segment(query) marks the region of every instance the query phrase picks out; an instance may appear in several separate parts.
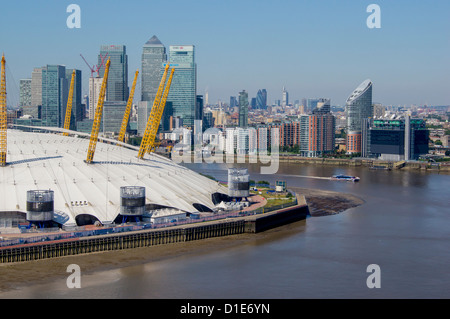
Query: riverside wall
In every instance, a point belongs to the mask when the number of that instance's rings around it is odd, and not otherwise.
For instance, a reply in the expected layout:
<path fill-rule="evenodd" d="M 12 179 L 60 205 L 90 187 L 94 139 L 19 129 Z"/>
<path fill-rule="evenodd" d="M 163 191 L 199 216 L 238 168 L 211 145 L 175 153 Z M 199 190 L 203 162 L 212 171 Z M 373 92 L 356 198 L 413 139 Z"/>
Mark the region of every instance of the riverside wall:
<path fill-rule="evenodd" d="M 359 167 L 357 166 L 366 167 L 381 166 L 390 167 L 395 170 L 395 162 L 391 161 L 387 161 L 374 159 L 349 159 L 327 158 L 309 158 L 297 156 L 279 155 L 280 162 L 293 163 L 306 164 L 319 165 L 342 166 Z M 407 161 L 398 169 L 403 170 L 426 170 L 437 171 L 450 172 L 450 163 L 445 162 L 437 163 L 432 163 L 416 161 Z"/>
<path fill-rule="evenodd" d="M 231 218 L 220 220 L 170 227 L 163 229 L 154 229 L 96 236 L 58 240 L 47 242 L 0 247 L 0 263 L 12 263 L 75 255 L 117 250 L 129 249 L 143 247 L 198 240 L 209 238 L 247 233 L 256 233 L 293 222 L 304 219 L 309 215 L 309 209 L 304 198 L 297 195 L 298 203 L 297 205 L 271 212 L 252 216 Z"/>

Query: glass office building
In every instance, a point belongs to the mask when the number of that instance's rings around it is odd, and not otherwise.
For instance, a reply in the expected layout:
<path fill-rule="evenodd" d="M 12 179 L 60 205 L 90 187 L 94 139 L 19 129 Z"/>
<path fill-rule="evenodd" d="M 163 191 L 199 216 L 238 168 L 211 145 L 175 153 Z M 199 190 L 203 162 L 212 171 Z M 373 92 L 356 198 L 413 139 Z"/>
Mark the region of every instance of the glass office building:
<path fill-rule="evenodd" d="M 367 119 L 372 117 L 372 82 L 369 80 L 365 80 L 354 90 L 347 100 L 346 103 L 347 131 L 347 153 L 361 153 L 363 148 L 363 144 L 367 144 L 367 141 L 364 141 L 361 136 L 362 132 L 363 119 Z"/>
<path fill-rule="evenodd" d="M 266 89 L 261 89 L 263 90 L 258 90 L 256 97 L 256 108 L 259 109 L 267 109 L 267 93 Z"/>
<path fill-rule="evenodd" d="M 203 113 L 204 103 L 203 96 L 201 95 L 197 95 L 196 98 L 195 120 L 199 120 L 203 122 Z"/>
<path fill-rule="evenodd" d="M 173 116 L 182 118 L 184 126 L 193 128 L 194 124 L 197 100 L 196 87 L 197 81 L 196 76 L 195 47 L 191 45 L 180 46 L 169 46 L 169 56 L 168 60 L 170 64 L 171 68 L 175 68 L 171 86 L 167 100 L 167 101 L 172 103 Z M 162 74 L 167 63 L 162 63 L 161 74 Z"/>
<path fill-rule="evenodd" d="M 426 126 L 426 122 L 422 119 L 411 119 L 408 115 L 402 118 L 376 119 L 372 121 L 369 132 L 370 138 L 370 145 L 369 150 L 372 157 L 378 158 L 384 160 L 398 161 L 403 160 L 417 160 L 422 155 L 428 153 L 428 148 L 429 132 Z"/>
<path fill-rule="evenodd" d="M 128 58 L 126 52 L 126 45 L 101 45 L 100 50 L 100 54 L 98 57 L 98 65 L 100 65 L 103 57 L 107 54 L 107 56 L 99 71 L 100 77 L 103 77 L 105 69 L 106 61 L 110 58 L 110 65 L 106 93 L 106 101 L 127 101 L 129 96 L 128 79 Z"/>
<path fill-rule="evenodd" d="M 159 39 L 155 36 L 154 36 L 148 40 L 143 47 L 142 57 L 141 61 L 142 65 L 141 70 L 141 101 L 150 101 L 152 104 L 156 95 L 161 79 L 161 65 L 167 61 L 166 49 Z"/>
<path fill-rule="evenodd" d="M 43 126 L 58 127 L 62 127 L 64 123 L 64 119 L 67 100 L 68 86 L 66 76 L 66 70 L 64 66 L 58 65 L 48 65 L 42 68 L 42 103 L 41 112 L 42 124 Z"/>
<path fill-rule="evenodd" d="M 29 125 L 36 125 L 54 127 L 63 127 L 64 125 L 68 96 L 71 80 L 73 70 L 75 70 L 75 77 L 70 126 L 70 129 L 75 130 L 77 122 L 82 120 L 83 115 L 82 102 L 82 76 L 80 70 L 73 69 L 67 69 L 62 65 L 47 65 L 43 67 L 33 69 L 32 78 L 29 84 L 30 94 L 29 99 L 25 102 L 21 102 L 30 104 L 23 106 L 25 115 L 30 115 L 35 119 L 40 119 L 41 121 L 34 121 Z M 21 80 L 21 93 L 25 90 L 22 86 Z"/>

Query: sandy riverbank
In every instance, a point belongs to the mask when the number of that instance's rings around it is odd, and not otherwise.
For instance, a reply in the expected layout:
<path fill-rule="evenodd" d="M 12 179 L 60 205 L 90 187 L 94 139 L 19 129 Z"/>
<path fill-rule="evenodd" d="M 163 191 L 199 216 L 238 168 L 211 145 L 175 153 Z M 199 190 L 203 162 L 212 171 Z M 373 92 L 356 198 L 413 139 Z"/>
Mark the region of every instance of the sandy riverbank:
<path fill-rule="evenodd" d="M 243 234 L 202 240 L 185 243 L 177 243 L 141 248 L 64 257 L 11 264 L 0 264 L 0 298 L 2 298 L 2 292 L 13 290 L 18 287 L 46 283 L 50 280 L 64 280 L 69 275 L 66 271 L 68 264 L 79 264 L 83 274 L 88 274 L 101 271 L 154 262 L 161 260 L 174 259 L 181 256 L 198 255 L 206 254 L 212 251 L 222 250 L 238 246 L 253 240 L 259 240 L 273 236 L 289 235 L 289 232 L 298 231 L 298 226 L 302 227 L 307 221 L 305 220 L 257 234 Z M 348 194 L 313 189 L 291 188 L 295 192 L 305 196 L 312 216 L 322 216 L 339 213 L 347 209 L 361 205 L 365 202 L 358 197 Z"/>

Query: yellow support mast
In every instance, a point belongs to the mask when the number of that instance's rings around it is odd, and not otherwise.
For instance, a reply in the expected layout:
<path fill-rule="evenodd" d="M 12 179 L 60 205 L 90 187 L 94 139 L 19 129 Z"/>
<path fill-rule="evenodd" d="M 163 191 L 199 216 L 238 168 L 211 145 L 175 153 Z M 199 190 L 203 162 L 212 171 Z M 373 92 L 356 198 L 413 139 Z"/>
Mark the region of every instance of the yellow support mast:
<path fill-rule="evenodd" d="M 147 149 L 151 129 L 154 124 L 154 120 L 157 107 L 159 106 L 165 83 L 169 67 L 169 63 L 167 63 L 160 84 L 149 116 L 144 134 L 141 142 L 140 147 L 138 154 L 138 158 L 141 159 L 143 158 L 145 153 Z"/>
<path fill-rule="evenodd" d="M 75 78 L 76 73 L 75 70 L 73 70 L 71 80 L 70 88 L 69 93 L 66 110 L 65 120 L 64 125 L 64 129 L 69 130 L 70 128 L 70 123 L 72 108 L 73 94 Z M 64 137 L 70 135 L 66 132 L 63 133 Z"/>
<path fill-rule="evenodd" d="M 118 141 L 123 142 L 125 136 L 126 130 L 128 123 L 132 105 L 135 88 L 139 72 L 138 69 L 135 73 L 134 81 L 133 82 L 129 97 L 124 115 L 119 134 L 118 139 Z"/>
<path fill-rule="evenodd" d="M 110 59 L 106 62 L 102 85 L 100 90 L 99 97 L 96 108 L 94 118 L 90 139 L 86 162 L 88 164 L 92 163 L 94 155 L 101 123 L 103 107 L 104 102 L 106 94 L 106 89 L 109 70 L 110 64 Z"/>
<path fill-rule="evenodd" d="M 6 166 L 7 142 L 7 116 L 6 93 L 6 86 L 5 63 L 5 58 L 3 54 L 1 61 L 1 69 L 0 92 L 0 166 Z"/>
<path fill-rule="evenodd" d="M 166 102 L 169 92 L 173 76 L 175 69 L 173 68 L 172 67 L 171 72 L 165 88 L 163 97 L 156 111 L 154 122 L 154 125 L 152 125 L 149 137 L 147 144 L 147 153 L 150 153 L 154 149 L 156 145 L 155 144 L 156 135 L 159 127 L 164 110 Z"/>

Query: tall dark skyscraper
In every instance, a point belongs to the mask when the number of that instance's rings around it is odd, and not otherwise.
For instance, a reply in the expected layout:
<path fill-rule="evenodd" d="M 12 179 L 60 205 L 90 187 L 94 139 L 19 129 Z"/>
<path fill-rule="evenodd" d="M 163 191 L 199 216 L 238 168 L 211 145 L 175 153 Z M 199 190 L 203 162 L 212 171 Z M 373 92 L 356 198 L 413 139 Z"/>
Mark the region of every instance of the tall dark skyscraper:
<path fill-rule="evenodd" d="M 68 86 L 66 76 L 66 71 L 65 66 L 57 65 L 48 65 L 42 68 L 42 107 L 41 112 L 42 124 L 43 126 L 58 127 L 63 127 L 65 111 L 67 100 Z"/>
<path fill-rule="evenodd" d="M 204 100 L 202 95 L 197 95 L 196 98 L 195 120 L 199 120 L 203 122 L 203 114 L 204 104 Z"/>
<path fill-rule="evenodd" d="M 258 90 L 256 98 L 256 108 L 259 109 L 266 109 L 267 107 L 267 93 L 266 89 L 261 89 L 263 90 Z"/>
<path fill-rule="evenodd" d="M 244 90 L 243 91 L 239 93 L 239 127 L 243 128 L 247 128 L 248 126 L 248 108 L 249 104 L 248 99 L 248 94 L 249 93 Z"/>
<path fill-rule="evenodd" d="M 61 65 L 46 65 L 40 69 L 39 76 L 40 74 L 41 92 L 41 105 L 39 113 L 42 121 L 42 126 L 63 127 L 64 124 L 68 97 L 73 69 L 66 69 L 66 67 Z M 71 121 L 70 129 L 76 129 L 76 123 L 82 120 L 82 91 L 81 86 L 82 80 L 81 71 L 75 69 L 75 78 L 72 105 Z"/>
<path fill-rule="evenodd" d="M 230 96 L 230 108 L 232 112 L 233 108 L 237 106 L 238 104 L 237 100 L 235 96 Z"/>
<path fill-rule="evenodd" d="M 107 54 L 106 60 L 109 58 L 111 62 L 109 70 L 106 94 L 106 101 L 127 101 L 129 96 L 128 77 L 128 57 L 126 53 L 126 45 L 101 45 L 100 52 L 98 59 L 98 65 L 100 65 L 102 58 Z M 100 77 L 103 77 L 106 61 L 100 69 L 99 72 Z"/>

